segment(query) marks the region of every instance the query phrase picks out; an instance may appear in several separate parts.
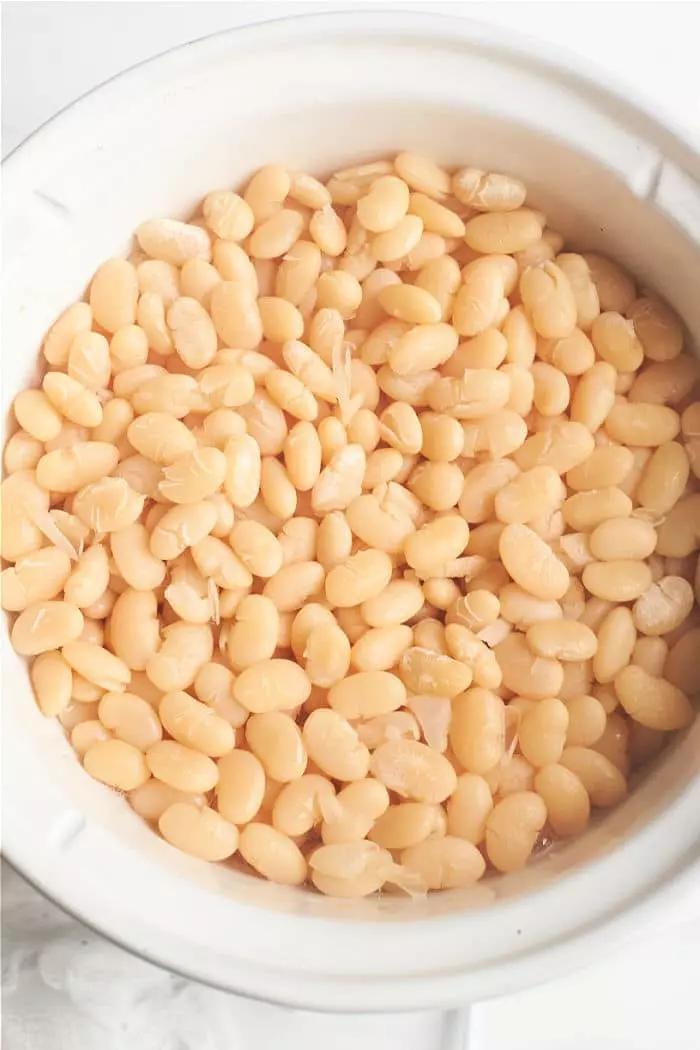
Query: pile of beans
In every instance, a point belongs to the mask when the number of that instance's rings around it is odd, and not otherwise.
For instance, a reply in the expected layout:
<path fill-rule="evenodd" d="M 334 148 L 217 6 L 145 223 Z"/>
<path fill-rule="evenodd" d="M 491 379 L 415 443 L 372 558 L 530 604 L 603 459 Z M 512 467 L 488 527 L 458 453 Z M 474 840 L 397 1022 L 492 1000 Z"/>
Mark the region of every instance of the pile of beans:
<path fill-rule="evenodd" d="M 95 273 L 84 301 L 70 305 L 45 336 L 43 382 L 14 399 L 17 428 L 4 451 L 2 601 L 13 619 L 12 645 L 25 657 L 40 710 L 59 719 L 89 775 L 114 788 L 172 845 L 207 861 L 231 859 L 268 879 L 350 898 L 397 887 L 412 893 L 469 885 L 490 868 L 510 873 L 550 842 L 583 833 L 592 807 L 611 808 L 625 798 L 629 775 L 692 721 L 700 682 L 700 363 L 685 349 L 682 325 L 670 308 L 602 255 L 569 253 L 515 177 L 467 168 L 450 173 L 424 157 L 408 153 L 334 174 L 327 182 L 274 165 L 258 171 L 239 195 L 227 189 L 210 193 L 191 222 L 157 218 L 140 225 L 130 259 L 108 259 Z"/>

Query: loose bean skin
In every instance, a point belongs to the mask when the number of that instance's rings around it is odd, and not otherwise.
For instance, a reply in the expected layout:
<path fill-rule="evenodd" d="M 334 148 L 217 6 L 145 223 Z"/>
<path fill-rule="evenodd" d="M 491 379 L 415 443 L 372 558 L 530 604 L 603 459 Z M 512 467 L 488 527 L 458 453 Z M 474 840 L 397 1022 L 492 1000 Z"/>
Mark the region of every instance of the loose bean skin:
<path fill-rule="evenodd" d="M 609 808 L 624 800 L 628 776 L 691 723 L 699 687 L 698 662 L 700 511 L 700 368 L 674 310 L 604 256 L 572 252 L 513 174 L 442 167 L 426 156 L 408 152 L 334 172 L 328 180 L 269 163 L 239 187 L 210 189 L 188 222 L 163 217 L 141 223 L 130 259 L 109 259 L 85 278 L 86 300 L 66 308 L 43 339 L 46 370 L 37 388 L 16 392 L 2 484 L 2 604 L 11 617 L 11 644 L 24 657 L 40 712 L 58 718 L 87 773 L 117 791 L 169 844 L 201 860 L 219 862 L 240 853 L 249 873 L 351 900 L 394 886 L 411 893 L 469 886 L 486 872 L 521 869 L 539 844 L 584 834 L 592 807 Z"/>

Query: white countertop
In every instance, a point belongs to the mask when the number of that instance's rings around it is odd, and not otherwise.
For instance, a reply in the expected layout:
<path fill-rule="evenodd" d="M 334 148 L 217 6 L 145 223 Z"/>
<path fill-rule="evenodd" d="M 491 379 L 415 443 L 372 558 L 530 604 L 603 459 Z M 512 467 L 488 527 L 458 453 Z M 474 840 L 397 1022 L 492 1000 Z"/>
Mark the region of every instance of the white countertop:
<path fill-rule="evenodd" d="M 143 963 L 91 933 L 42 898 L 11 870 L 4 869 L 3 1033 L 6 1050 L 264 1050 L 331 1047 L 336 1050 L 463 1050 L 650 1050 L 696 1050 L 698 1045 L 696 997 L 700 958 L 700 894 L 674 902 L 655 928 L 587 970 L 526 992 L 446 1015 L 427 1013 L 384 1018 L 318 1016 L 251 1003 L 197 985 Z M 244 23 L 321 8 L 331 10 L 359 4 L 285 3 L 5 3 L 3 7 L 3 155 L 70 101 L 126 67 L 190 39 Z M 700 143 L 700 76 L 697 63 L 698 3 L 561 2 L 555 3 L 432 3 L 429 10 L 475 18 L 538 36 L 603 66 L 666 114 L 669 121 Z M 402 4 L 404 8 L 425 9 L 426 4 Z"/>

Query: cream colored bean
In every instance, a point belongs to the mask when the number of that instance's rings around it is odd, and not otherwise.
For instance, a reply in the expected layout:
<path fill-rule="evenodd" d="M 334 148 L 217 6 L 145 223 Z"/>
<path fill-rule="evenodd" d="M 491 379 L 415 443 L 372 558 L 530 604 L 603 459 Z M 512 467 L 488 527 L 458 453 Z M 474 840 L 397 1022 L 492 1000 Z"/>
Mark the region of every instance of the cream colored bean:
<path fill-rule="evenodd" d="M 338 389 L 333 371 L 321 356 L 304 343 L 297 339 L 285 341 L 281 351 L 285 363 L 295 378 L 312 394 L 321 399 L 330 403 L 335 403 L 338 397 Z M 279 384 L 279 375 L 271 382 Z M 285 393 L 282 389 L 279 397 Z"/>
<path fill-rule="evenodd" d="M 456 775 L 452 766 L 445 757 L 423 744 L 408 740 L 396 740 L 381 745 L 373 752 L 370 767 L 373 775 L 390 790 L 404 797 L 420 802 L 436 804 L 443 801 L 451 795 L 456 785 Z"/>
<path fill-rule="evenodd" d="M 657 447 L 673 440 L 680 432 L 680 420 L 677 412 L 667 406 L 637 402 L 639 403 L 618 403 L 613 406 L 605 422 L 605 430 L 610 438 L 623 444 L 647 447 Z"/>
<path fill-rule="evenodd" d="M 317 546 L 318 524 L 313 518 L 297 517 L 285 522 L 278 535 L 279 540 L 283 555 L 283 565 L 287 565 L 314 560 Z"/>
<path fill-rule="evenodd" d="M 690 614 L 695 601 L 692 585 L 681 576 L 663 576 L 649 587 L 635 602 L 633 609 L 634 624 L 640 632 L 648 636 L 656 636 L 669 634 L 682 624 Z"/>
<path fill-rule="evenodd" d="M 493 649 L 502 672 L 504 685 L 520 695 L 534 699 L 540 699 L 559 695 L 564 675 L 561 663 L 556 659 L 538 656 L 533 653 L 523 634 L 512 632 Z"/>
<path fill-rule="evenodd" d="M 501 760 L 505 752 L 505 710 L 503 702 L 496 694 L 482 687 L 474 687 L 453 700 L 452 715 L 449 737 L 451 747 L 461 764 L 470 774 L 484 774 L 495 768 Z"/>
<path fill-rule="evenodd" d="M 575 620 L 565 619 L 535 624 L 528 628 L 526 636 L 528 644 L 535 654 L 546 658 L 568 661 L 586 660 L 594 656 L 597 649 L 596 635 L 586 626 Z"/>
<path fill-rule="evenodd" d="M 440 462 L 434 463 L 424 463 L 414 469 L 409 479 L 408 487 L 422 502 L 427 507 L 435 511 L 446 511 L 456 506 L 461 496 L 463 485 L 463 473 L 457 464 Z"/>
<path fill-rule="evenodd" d="M 21 429 L 11 436 L 5 447 L 4 454 L 4 464 L 8 475 L 19 470 L 34 469 L 44 453 L 44 443 Z"/>
<path fill-rule="evenodd" d="M 48 651 L 39 655 L 32 663 L 30 671 L 30 676 L 38 706 L 44 715 L 48 717 L 53 717 L 66 710 L 70 704 L 73 684 L 71 667 L 58 651 Z"/>
<path fill-rule="evenodd" d="M 153 592 L 128 589 L 119 596 L 113 606 L 110 621 L 110 643 L 115 654 L 133 671 L 144 671 L 150 658 L 160 646 L 160 627 L 157 598 Z"/>
<path fill-rule="evenodd" d="M 534 392 L 533 396 L 535 408 L 544 416 L 558 416 L 568 408 L 570 397 L 570 390 L 567 378 L 560 370 L 544 362 L 535 362 L 531 370 L 534 382 Z"/>
<path fill-rule="evenodd" d="M 189 259 L 196 257 L 210 259 L 211 247 L 208 233 L 201 227 L 171 219 L 154 219 L 141 224 L 136 232 L 138 242 L 143 251 L 150 257 L 181 266 Z"/>
<path fill-rule="evenodd" d="M 20 612 L 30 605 L 55 598 L 63 589 L 71 574 L 71 560 L 65 552 L 53 547 L 46 547 L 18 558 L 15 565 L 4 570 L 0 578 L 1 582 L 2 607 L 9 611 Z M 76 604 L 71 597 L 66 596 L 66 600 Z"/>
<path fill-rule="evenodd" d="M 261 476 L 261 450 L 254 437 L 248 434 L 230 438 L 225 447 L 224 454 L 226 463 L 223 483 L 226 494 L 235 507 L 249 507 L 258 495 Z"/>
<path fill-rule="evenodd" d="M 587 491 L 618 485 L 625 480 L 633 466 L 633 453 L 622 445 L 604 445 L 596 448 L 585 461 L 567 472 L 566 479 L 567 485 L 576 491 Z"/>
<path fill-rule="evenodd" d="M 409 191 L 405 181 L 392 175 L 378 177 L 371 185 L 368 193 L 357 202 L 357 217 L 364 229 L 374 233 L 386 232 L 393 229 L 407 214 L 409 203 Z"/>
<path fill-rule="evenodd" d="M 618 672 L 630 662 L 637 638 L 637 634 L 632 614 L 627 607 L 615 607 L 606 614 L 597 630 L 598 648 L 593 658 L 593 672 L 597 681 L 603 683 L 612 682 Z"/>
<path fill-rule="evenodd" d="M 93 778 L 121 791 L 129 791 L 138 787 L 148 779 L 149 773 L 141 751 L 124 741 L 111 739 L 113 740 L 99 740 L 89 747 L 84 756 L 83 763 L 86 770 Z"/>
<path fill-rule="evenodd" d="M 56 436 L 60 429 L 60 414 L 70 421 L 80 426 L 95 427 L 101 423 L 103 414 L 102 407 L 97 396 L 71 377 L 59 372 L 49 372 L 44 377 L 42 388 L 45 399 L 29 400 L 29 409 L 35 422 L 34 429 L 39 426 L 39 433 L 25 426 L 19 418 L 20 425 L 39 440 L 47 441 Z M 53 408 L 53 415 L 46 410 Z M 17 414 L 17 399 L 14 406 Z M 26 405 L 26 397 L 21 404 Z M 26 391 L 32 395 L 36 392 Z M 37 415 L 35 408 L 40 409 Z"/>
<path fill-rule="evenodd" d="M 210 315 L 195 298 L 182 297 L 174 301 L 167 311 L 167 323 L 172 335 L 172 339 L 176 352 L 187 366 L 192 369 L 201 369 L 210 364 L 216 355 L 217 347 L 217 333 Z"/>
<path fill-rule="evenodd" d="M 296 562 L 284 566 L 264 585 L 263 594 L 271 599 L 280 612 L 291 612 L 300 608 L 313 596 L 320 592 L 324 584 L 325 572 L 322 565 L 314 561 Z"/>
<path fill-rule="evenodd" d="M 560 562 L 547 544 L 529 528 L 522 524 L 508 524 L 502 533 L 499 542 L 499 552 L 504 565 L 509 574 L 517 584 L 537 598 L 548 600 L 555 600 L 563 597 L 569 585 L 569 575 L 564 565 Z"/>
<path fill-rule="evenodd" d="M 207 861 L 221 861 L 233 855 L 237 850 L 239 839 L 238 828 L 210 808 L 183 801 L 171 804 L 158 818 L 158 827 L 163 838 L 172 845 L 186 853 Z"/>
<path fill-rule="evenodd" d="M 266 784 L 265 771 L 259 759 L 252 752 L 236 749 L 223 756 L 218 763 L 218 782 L 216 786 L 216 797 L 218 810 L 224 818 L 234 824 L 247 824 L 258 814 L 264 798 Z"/>
<path fill-rule="evenodd" d="M 568 498 L 563 504 L 562 511 L 565 522 L 571 529 L 582 532 L 589 532 L 610 519 L 622 520 L 632 513 L 632 500 L 620 489 L 614 486 L 602 489 L 595 489 L 578 493 Z"/>
<path fill-rule="evenodd" d="M 195 448 L 194 450 L 179 457 L 173 462 L 163 468 L 163 478 L 159 486 L 160 493 L 173 503 L 182 504 L 198 503 L 208 496 L 212 495 L 220 488 L 228 474 L 230 463 L 228 455 L 215 448 Z"/>
<path fill-rule="evenodd" d="M 497 803 L 488 817 L 486 831 L 486 849 L 489 860 L 499 872 L 512 872 L 524 867 L 531 854 L 539 832 L 545 823 L 547 816 L 546 806 L 542 798 L 533 792 L 524 791 L 513 793 Z"/>
<path fill-rule="evenodd" d="M 302 733 L 309 757 L 323 772 L 334 779 L 345 781 L 353 781 L 365 777 L 369 771 L 370 753 L 366 746 L 360 741 L 357 732 L 341 714 L 330 709 L 317 709 L 311 713 L 304 724 Z"/>
<path fill-rule="evenodd" d="M 19 425 L 34 438 L 42 443 L 50 441 L 60 433 L 62 423 L 61 418 L 54 405 L 55 401 L 49 397 L 44 390 L 23 390 L 13 401 L 13 411 Z"/>
<path fill-rule="evenodd" d="M 122 259 L 110 259 L 99 267 L 94 276 L 90 287 L 89 300 L 94 319 L 101 328 L 113 333 L 125 325 L 133 324 L 136 318 L 136 307 L 139 290 L 136 270 L 132 264 Z"/>
<path fill-rule="evenodd" d="M 566 747 L 559 763 L 576 775 L 583 785 L 594 807 L 609 808 L 619 804 L 626 794 L 627 788 L 624 776 L 609 759 L 597 751 L 583 747 Z"/>
<path fill-rule="evenodd" d="M 695 713 L 688 699 L 682 691 L 663 678 L 650 675 L 641 667 L 631 664 L 617 674 L 615 681 L 615 690 L 625 711 L 636 721 L 652 729 L 666 731 L 677 730 L 687 727 L 694 719 Z"/>
<path fill-rule="evenodd" d="M 568 710 L 562 701 L 554 698 L 546 698 L 541 700 L 530 710 L 526 712 L 520 724 L 518 738 L 520 750 L 527 760 L 538 769 L 558 761 L 564 749 L 567 735 L 569 720 Z"/>
<path fill-rule="evenodd" d="M 270 881 L 284 885 L 299 885 L 304 882 L 307 874 L 307 866 L 303 855 L 292 839 L 267 824 L 253 822 L 246 825 L 240 833 L 239 851 L 248 864 Z"/>
<path fill-rule="evenodd" d="M 379 594 L 391 580 L 392 568 L 391 558 L 383 551 L 369 550 L 359 552 L 329 571 L 325 585 L 325 594 L 331 605 L 344 608 L 360 604 Z"/>
<path fill-rule="evenodd" d="M 20 655 L 31 656 L 60 648 L 74 641 L 81 633 L 84 623 L 82 614 L 76 606 L 63 601 L 46 601 L 32 604 L 26 607 L 20 614 L 12 627 L 11 640 L 13 647 Z"/>
<path fill-rule="evenodd" d="M 469 538 L 469 527 L 462 517 L 452 514 L 439 518 L 413 533 L 406 541 L 405 554 L 408 564 L 420 574 L 434 576 L 441 575 L 440 568 L 460 556 L 467 546 Z"/>
<path fill-rule="evenodd" d="M 311 684 L 305 672 L 293 661 L 282 659 L 267 659 L 244 669 L 235 681 L 233 692 L 234 698 L 244 707 L 252 713 L 260 714 L 269 711 L 290 710 L 305 702 L 311 692 Z"/>
<path fill-rule="evenodd" d="M 654 451 L 644 469 L 635 491 L 635 498 L 641 506 L 661 516 L 669 512 L 683 494 L 690 472 L 690 464 L 687 451 L 679 442 L 669 441 L 658 446 Z"/>
<path fill-rule="evenodd" d="M 635 300 L 626 311 L 634 326 L 635 330 L 647 357 L 654 361 L 669 361 L 677 357 L 682 350 L 684 338 L 681 321 L 663 301 L 647 296 Z"/>
<path fill-rule="evenodd" d="M 75 336 L 80 332 L 87 332 L 91 329 L 92 321 L 92 311 L 90 305 L 84 302 L 79 302 L 68 307 L 54 323 L 49 330 L 44 340 L 42 351 L 44 356 L 49 364 L 55 367 L 62 368 L 67 364 L 69 348 Z"/>
<path fill-rule="evenodd" d="M 304 835 L 324 820 L 324 813 L 330 811 L 335 805 L 335 790 L 329 779 L 315 774 L 309 774 L 285 784 L 275 800 L 272 811 L 272 826 L 284 834 L 293 837 Z"/>
<path fill-rule="evenodd" d="M 468 688 L 472 681 L 472 670 L 460 660 L 454 659 L 442 652 L 434 652 L 417 645 L 404 651 L 398 664 L 398 672 L 406 687 L 416 694 L 425 694 L 454 697 Z"/>
<path fill-rule="evenodd" d="M 360 495 L 366 466 L 366 454 L 360 445 L 348 444 L 334 452 L 312 489 L 311 500 L 314 511 L 318 514 L 324 514 L 336 510 L 345 510 L 354 499 Z"/>
<path fill-rule="evenodd" d="M 430 412 L 421 413 L 419 418 L 422 431 L 421 454 L 427 459 L 433 462 L 451 462 L 457 459 L 462 453 L 463 439 L 463 431 L 458 421 L 449 415 Z"/>
<path fill-rule="evenodd" d="M 121 659 L 102 646 L 94 645 L 83 641 L 75 640 L 64 644 L 62 652 L 64 657 L 74 671 L 87 681 L 92 683 L 109 692 L 123 692 L 130 681 L 131 671 Z"/>
<path fill-rule="evenodd" d="M 444 412 L 458 419 L 470 420 L 478 419 L 502 408 L 508 400 L 510 388 L 507 375 L 493 369 L 476 369 L 466 371 L 461 379 L 446 377 L 438 379 L 428 388 L 427 395 L 428 403 L 435 412 Z"/>
<path fill-rule="evenodd" d="M 604 562 L 594 562 L 584 567 L 582 581 L 587 590 L 596 597 L 619 602 L 633 601 L 651 587 L 652 579 L 651 571 L 645 562 L 623 559 Z"/>
<path fill-rule="evenodd" d="M 160 702 L 158 711 L 162 724 L 169 734 L 181 744 L 214 758 L 222 756 L 231 751 L 235 744 L 235 735 L 233 727 L 210 707 L 191 697 L 188 693 L 178 690 L 165 693 Z"/>
<path fill-rule="evenodd" d="M 263 336 L 261 317 L 255 299 L 246 285 L 235 281 L 225 280 L 212 287 L 210 303 L 211 317 L 217 332 L 224 345 L 247 350 L 255 350 Z"/>
<path fill-rule="evenodd" d="M 515 523 L 524 524 L 540 514 L 551 513 L 562 504 L 562 484 L 558 474 L 551 466 L 542 466 L 527 470 L 510 481 L 495 494 L 494 507 L 497 518 L 504 523 Z"/>
<path fill-rule="evenodd" d="M 269 597 L 255 594 L 244 597 L 237 606 L 235 612 L 235 621 L 229 632 L 227 650 L 228 657 L 233 667 L 240 670 L 270 659 L 276 650 L 279 627 L 279 612 Z"/>
<path fill-rule="evenodd" d="M 318 622 L 308 633 L 303 649 L 300 644 L 300 628 L 293 627 L 293 649 L 295 640 L 303 660 L 306 673 L 313 684 L 321 688 L 329 688 L 340 682 L 347 675 L 350 664 L 350 643 L 346 635 L 335 622 Z M 316 605 L 317 609 L 324 608 Z"/>
<path fill-rule="evenodd" d="M 321 254 L 317 245 L 309 241 L 299 239 L 290 249 L 282 259 L 278 268 L 275 285 L 275 294 L 298 307 L 303 301 L 306 295 L 315 287 L 321 269 Z"/>
<path fill-rule="evenodd" d="M 587 827 L 590 814 L 590 802 L 585 787 L 575 773 L 560 764 L 553 764 L 542 767 L 537 773 L 535 779 L 535 789 L 543 800 L 547 809 L 547 819 L 558 836 L 565 838 L 581 835 Z"/>
<path fill-rule="evenodd" d="M 597 362 L 582 375 L 572 397 L 570 414 L 572 421 L 586 426 L 589 431 L 595 432 L 605 423 L 614 405 L 616 372 L 607 362 Z"/>
<path fill-rule="evenodd" d="M 254 576 L 265 578 L 273 577 L 282 566 L 283 554 L 280 542 L 269 529 L 255 521 L 240 521 L 235 524 L 230 537 L 231 546 L 240 560 Z"/>
<path fill-rule="evenodd" d="M 653 526 L 640 518 L 614 517 L 602 522 L 594 529 L 589 538 L 590 553 L 600 561 L 606 561 L 622 559 L 643 560 L 649 557 L 656 547 L 657 535 Z"/>
<path fill-rule="evenodd" d="M 81 332 L 76 335 L 70 346 L 67 369 L 69 376 L 93 392 L 97 392 L 105 388 L 109 385 L 111 370 L 110 350 L 108 340 L 102 335 L 95 332 Z"/>
<path fill-rule="evenodd" d="M 362 603 L 361 608 L 362 615 L 367 624 L 372 627 L 386 627 L 403 623 L 415 616 L 423 604 L 423 595 L 419 584 L 406 580 L 393 580 L 378 594 Z"/>
<path fill-rule="evenodd" d="M 467 221 L 464 238 L 468 246 L 477 252 L 509 254 L 525 249 L 539 240 L 543 231 L 537 214 L 528 209 L 522 208 L 504 212 L 493 212 L 480 215 Z"/>
<path fill-rule="evenodd" d="M 470 843 L 461 838 L 449 836 L 437 838 L 431 837 L 420 843 L 403 850 L 401 854 L 401 864 L 411 876 L 417 878 L 420 888 L 426 890 L 446 889 L 470 886 L 482 877 L 485 867 L 485 862 L 480 852 Z"/>
<path fill-rule="evenodd" d="M 328 701 L 330 708 L 350 720 L 361 718 L 370 718 L 396 710 L 404 704 L 406 699 L 406 689 L 400 679 L 395 675 L 385 671 L 372 671 L 353 674 L 335 683 L 329 690 Z"/>
<path fill-rule="evenodd" d="M 417 802 L 408 802 L 391 806 L 379 817 L 369 834 L 369 839 L 381 847 L 388 849 L 406 849 L 419 844 L 444 825 L 444 816 L 440 806 Z"/>
<path fill-rule="evenodd" d="M 495 324 L 504 294 L 504 281 L 502 267 L 498 259 L 480 258 L 468 264 L 462 274 L 462 285 L 457 292 L 453 306 L 452 323 L 460 336 L 474 336 Z"/>
<path fill-rule="evenodd" d="M 676 504 L 657 528 L 657 544 L 656 553 L 665 557 L 685 558 L 692 554 L 700 545 L 700 493 L 695 493 L 682 499 Z"/>
<path fill-rule="evenodd" d="M 145 526 L 135 522 L 126 528 L 112 532 L 110 539 L 112 555 L 120 574 L 129 586 L 137 590 L 156 590 L 165 578 L 166 569 L 163 561 L 154 556 L 149 546 L 149 534 Z"/>
<path fill-rule="evenodd" d="M 388 353 L 388 363 L 396 374 L 404 376 L 412 375 L 438 367 L 446 362 L 457 348 L 458 338 L 456 332 L 450 325 L 419 320 L 410 330 L 399 337 Z M 398 291 L 408 292 L 411 286 L 391 286 L 382 294 L 386 297 L 390 294 L 395 298 Z M 412 293 L 418 293 L 421 289 L 411 288 Z M 413 320 L 409 316 L 402 320 Z M 381 294 L 380 302 L 384 303 Z"/>
<path fill-rule="evenodd" d="M 577 422 L 562 422 L 555 425 L 552 429 L 533 434 L 514 454 L 515 461 L 522 471 L 538 466 L 549 465 L 561 475 L 588 459 L 595 446 L 594 439 L 587 427 Z"/>
<path fill-rule="evenodd" d="M 663 677 L 664 669 L 669 651 L 669 646 L 664 639 L 657 637 L 649 637 L 643 636 L 636 641 L 632 655 L 631 663 L 641 667 L 649 674 L 656 677 Z"/>
<path fill-rule="evenodd" d="M 309 232 L 312 239 L 324 254 L 334 258 L 340 256 L 345 250 L 347 243 L 347 234 L 341 219 L 330 205 L 326 205 L 314 212 L 309 223 Z"/>
<path fill-rule="evenodd" d="M 460 513 L 470 524 L 484 522 L 494 514 L 495 497 L 498 491 L 519 474 L 519 469 L 511 460 L 500 460 L 495 462 L 479 464 L 471 469 L 466 475 L 462 495 L 459 502 Z"/>
<path fill-rule="evenodd" d="M 566 736 L 566 747 L 577 746 L 590 747 L 600 739 L 606 727 L 606 710 L 596 697 L 585 694 L 581 694 L 565 701 L 569 717 L 569 721 Z"/>
<path fill-rule="evenodd" d="M 583 256 L 588 264 L 592 279 L 598 291 L 601 309 L 618 311 L 623 314 L 627 312 L 635 297 L 635 291 L 634 284 L 628 275 L 616 264 L 604 257 L 597 254 L 589 253 Z"/>
<path fill-rule="evenodd" d="M 466 167 L 458 171 L 452 178 L 452 190 L 457 199 L 475 210 L 491 212 L 516 210 L 521 207 L 526 198 L 526 187 L 522 182 L 506 174 L 486 172 L 476 168 Z"/>
<path fill-rule="evenodd" d="M 139 384 L 132 396 L 132 404 L 137 415 L 153 412 L 166 413 L 179 419 L 183 418 L 197 402 L 199 394 L 196 380 L 191 376 L 167 373 L 155 376 Z M 129 373 L 121 373 L 119 379 Z"/>
<path fill-rule="evenodd" d="M 149 658 L 145 669 L 149 679 L 164 693 L 189 688 L 200 668 L 212 659 L 213 641 L 211 631 L 208 625 L 182 622 L 177 622 L 163 629 L 163 640 L 160 649 Z"/>
<path fill-rule="evenodd" d="M 478 774 L 467 772 L 458 777 L 456 787 L 447 804 L 447 831 L 449 835 L 458 837 L 476 845 L 484 840 L 487 819 L 493 807 L 493 801 L 487 781 Z"/>
<path fill-rule="evenodd" d="M 533 325 L 537 333 L 547 339 L 560 339 L 569 336 L 577 325 L 577 307 L 571 284 L 563 271 L 554 262 L 545 262 L 540 266 L 527 269 L 521 277 L 519 288 L 523 303 L 531 317 Z"/>
<path fill-rule="evenodd" d="M 151 705 L 139 696 L 128 692 L 106 692 L 99 701 L 98 716 L 103 726 L 116 738 L 123 741 L 144 752 L 162 739 L 162 726 Z"/>
<path fill-rule="evenodd" d="M 146 754 L 146 762 L 148 769 L 154 777 L 175 789 L 190 793 L 206 793 L 216 786 L 219 776 L 217 765 L 212 759 L 202 753 L 173 740 L 164 740 L 151 747 Z"/>
<path fill-rule="evenodd" d="M 250 403 L 255 397 L 255 381 L 252 372 L 241 362 L 222 362 L 203 369 L 197 377 L 201 397 L 206 400 L 207 408 L 214 410 L 218 408 L 240 408 Z M 236 429 L 236 433 L 244 432 L 239 425 Z"/>
<path fill-rule="evenodd" d="M 571 253 L 565 253 L 557 256 L 555 260 L 570 282 L 577 306 L 577 321 L 581 330 L 588 331 L 600 313 L 600 301 L 597 288 L 593 280 L 589 264 L 583 256 Z"/>
<path fill-rule="evenodd" d="M 217 270 L 211 263 L 199 258 L 187 260 L 179 274 L 182 294 L 185 297 L 195 299 L 205 307 L 209 305 L 211 289 L 221 280 L 221 276 Z M 179 297 L 179 289 L 177 289 L 176 294 L 169 298 L 169 303 Z"/>
<path fill-rule="evenodd" d="M 172 805 L 177 802 L 187 802 L 200 807 L 204 805 L 205 801 L 203 796 L 179 791 L 155 779 L 153 777 L 140 787 L 128 793 L 128 801 L 137 814 L 149 822 L 157 822 L 162 814 Z"/>
<path fill-rule="evenodd" d="M 205 501 L 183 504 L 167 509 L 151 533 L 149 542 L 151 553 L 158 559 L 168 561 L 175 560 L 187 549 L 200 541 L 214 529 L 217 515 L 216 508 L 213 503 Z"/>

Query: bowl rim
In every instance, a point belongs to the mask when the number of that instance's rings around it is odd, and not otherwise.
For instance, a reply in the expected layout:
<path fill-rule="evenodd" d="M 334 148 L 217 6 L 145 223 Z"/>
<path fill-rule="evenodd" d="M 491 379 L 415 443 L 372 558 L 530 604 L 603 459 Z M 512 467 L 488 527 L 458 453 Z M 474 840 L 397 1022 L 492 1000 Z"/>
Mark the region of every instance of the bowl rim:
<path fill-rule="evenodd" d="M 446 40 L 503 55 L 504 59 L 528 65 L 609 108 L 612 103 L 627 122 L 664 144 L 667 157 L 700 181 L 700 154 L 683 130 L 669 127 L 668 116 L 657 111 L 653 102 L 617 81 L 608 71 L 535 38 L 500 29 L 471 18 L 374 6 L 341 11 L 289 15 L 223 30 L 177 46 L 142 61 L 86 92 L 37 128 L 5 158 L 2 165 L 6 200 L 19 188 L 54 138 L 81 132 L 106 109 L 136 95 L 158 74 L 171 78 L 186 70 L 190 56 L 212 54 L 235 46 L 301 37 L 307 32 L 332 37 L 342 32 L 389 33 L 400 28 L 402 34 L 437 42 Z M 595 955 L 604 933 L 621 938 L 651 921 L 665 899 L 698 881 L 700 852 L 687 851 L 660 877 L 636 888 L 616 914 L 584 922 L 562 942 L 546 943 L 520 957 L 484 967 L 475 980 L 473 971 L 391 975 L 370 996 L 365 977 L 338 974 L 321 981 L 302 974 L 291 977 L 287 969 L 273 972 L 281 978 L 273 995 L 267 996 L 254 981 L 245 988 L 210 976 L 169 960 L 166 947 L 135 948 L 131 939 L 110 920 L 99 922 L 89 904 L 76 900 L 67 905 L 48 880 L 32 874 L 31 867 L 16 861 L 15 843 L 3 841 L 6 860 L 36 889 L 63 910 L 107 940 L 146 961 L 205 984 L 265 1002 L 332 1011 L 403 1009 L 425 1009 L 442 1002 L 461 1002 L 505 993 L 547 978 L 552 972 L 572 970 Z M 303 988 L 306 979 L 318 986 L 313 994 Z M 339 992 L 328 982 L 332 979 L 343 988 Z M 683 800 L 686 807 L 690 801 L 687 791 Z M 587 863 L 587 870 L 601 861 Z"/>

